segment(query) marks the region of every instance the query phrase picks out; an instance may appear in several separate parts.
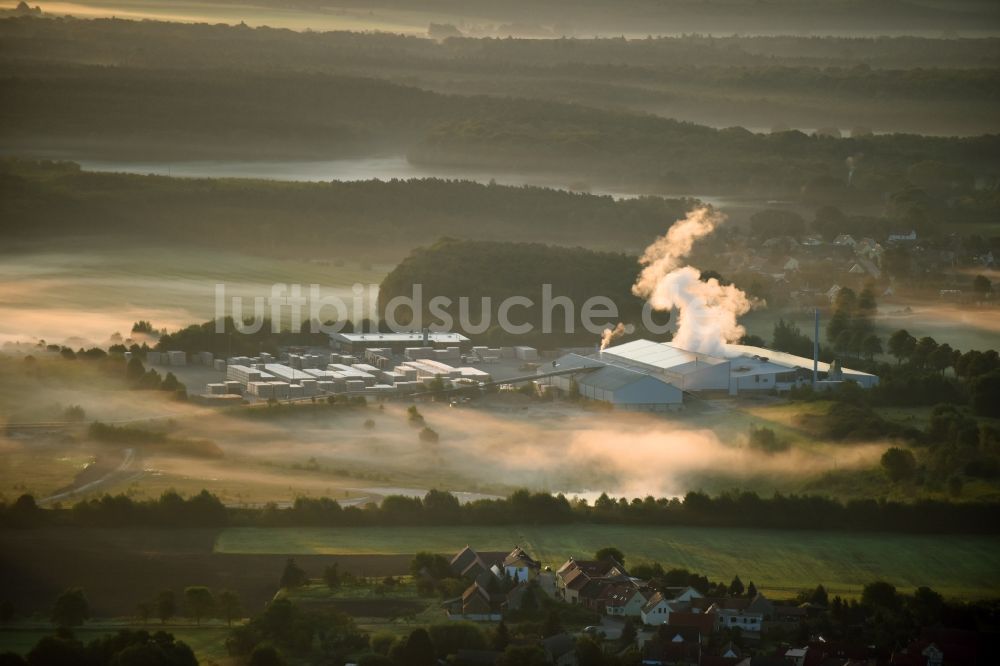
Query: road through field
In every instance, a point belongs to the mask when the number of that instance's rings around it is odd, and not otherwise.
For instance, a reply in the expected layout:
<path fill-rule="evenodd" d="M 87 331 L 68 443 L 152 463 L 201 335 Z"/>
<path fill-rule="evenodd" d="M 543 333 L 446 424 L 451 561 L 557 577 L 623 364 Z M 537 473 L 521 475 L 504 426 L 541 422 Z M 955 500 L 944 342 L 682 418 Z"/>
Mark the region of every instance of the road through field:
<path fill-rule="evenodd" d="M 578 525 L 568 526 L 428 527 L 374 528 L 234 528 L 221 531 L 215 543 L 216 553 L 344 555 L 406 554 L 422 551 L 454 553 L 466 545 L 486 551 L 503 551 L 521 543 L 546 565 L 556 567 L 570 556 L 588 557 L 603 546 L 618 546 L 626 555 L 626 564 L 658 560 L 665 568 L 683 567 L 716 580 L 730 581 L 735 574 L 772 594 L 790 594 L 822 583 L 832 594 L 857 595 L 865 583 L 885 579 L 905 591 L 927 585 L 950 597 L 967 598 L 996 597 L 1000 592 L 1000 537 L 949 534 L 944 536 L 746 529 L 671 527 L 667 528 Z"/>

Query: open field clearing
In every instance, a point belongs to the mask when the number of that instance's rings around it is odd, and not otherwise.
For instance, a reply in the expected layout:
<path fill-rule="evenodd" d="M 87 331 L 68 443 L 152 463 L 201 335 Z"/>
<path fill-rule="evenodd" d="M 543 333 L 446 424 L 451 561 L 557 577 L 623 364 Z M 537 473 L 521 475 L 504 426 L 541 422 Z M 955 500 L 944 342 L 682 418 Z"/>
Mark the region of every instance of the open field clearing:
<path fill-rule="evenodd" d="M 152 254 L 147 247 L 111 243 L 83 245 L 56 242 L 54 246 L 20 248 L 16 254 L 0 253 L 0 341 L 43 339 L 52 342 L 70 344 L 74 349 L 84 344 L 105 343 L 114 331 L 127 336 L 135 320 L 150 320 L 156 328 L 175 329 L 214 318 L 216 284 L 226 285 L 227 313 L 231 311 L 233 297 L 242 296 L 249 307 L 255 297 L 270 297 L 272 284 L 301 284 L 308 294 L 309 284 L 319 284 L 322 296 L 338 296 L 350 303 L 353 284 L 378 284 L 388 267 L 360 267 L 358 257 L 344 258 L 330 257 L 328 261 L 258 258 L 235 252 L 202 250 L 197 248 L 161 246 Z"/>
<path fill-rule="evenodd" d="M 736 574 L 769 594 L 788 595 L 821 583 L 833 594 L 857 595 L 865 583 L 880 579 L 889 581 L 904 590 L 927 584 L 949 597 L 970 598 L 988 597 L 1000 591 L 1000 538 L 973 536 L 938 537 L 913 535 L 849 534 L 838 532 L 800 532 L 746 529 L 658 528 L 577 525 L 548 527 L 513 526 L 483 527 L 345 528 L 228 529 L 221 532 L 214 548 L 218 554 L 394 554 L 427 551 L 454 553 L 466 545 L 486 551 L 501 551 L 520 543 L 549 566 L 557 567 L 570 556 L 589 557 L 602 546 L 620 547 L 629 562 L 658 560 L 666 567 L 684 567 L 715 580 L 729 580 Z"/>
<path fill-rule="evenodd" d="M 4 536 L 4 548 L 0 555 L 0 583 L 19 616 L 39 615 L 46 618 L 56 596 L 67 587 L 83 587 L 94 617 L 133 617 L 138 602 L 152 600 L 161 590 L 171 589 L 180 595 L 188 585 L 206 585 L 214 590 L 229 589 L 236 591 L 247 613 L 255 613 L 275 595 L 286 559 L 284 555 L 231 555 L 212 551 L 219 530 L 190 528 L 168 529 L 120 528 L 41 528 L 7 531 Z M 411 555 L 296 555 L 296 562 L 313 578 L 320 578 L 325 566 L 337 562 L 341 570 L 360 576 L 388 576 L 407 572 Z"/>

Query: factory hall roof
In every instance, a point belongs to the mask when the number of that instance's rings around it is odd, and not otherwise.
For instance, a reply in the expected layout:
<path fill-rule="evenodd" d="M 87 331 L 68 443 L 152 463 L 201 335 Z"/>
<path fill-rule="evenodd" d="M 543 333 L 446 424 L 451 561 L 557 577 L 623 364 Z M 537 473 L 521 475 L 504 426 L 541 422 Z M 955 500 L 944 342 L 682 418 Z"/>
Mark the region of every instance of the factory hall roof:
<path fill-rule="evenodd" d="M 813 366 L 813 359 L 799 356 L 784 352 L 753 346 L 733 344 L 727 344 L 727 351 L 734 356 L 732 360 L 734 370 L 741 363 L 745 361 L 753 361 L 757 364 L 768 364 L 780 366 L 784 369 L 797 368 L 812 370 Z M 847 376 L 856 376 L 875 377 L 875 375 L 843 367 L 842 372 Z M 817 367 L 818 371 L 826 373 L 830 368 L 830 364 L 823 362 L 818 362 Z"/>
<path fill-rule="evenodd" d="M 670 371 L 679 374 L 701 370 L 706 367 L 726 363 L 725 359 L 680 349 L 669 344 L 640 339 L 620 345 L 615 346 L 601 352 L 601 358 L 611 357 L 616 361 Z"/>
<path fill-rule="evenodd" d="M 355 343 L 364 342 L 394 342 L 399 343 L 412 342 L 417 343 L 423 341 L 425 333 L 419 332 L 383 333 L 338 333 L 331 334 L 332 338 L 339 341 Z M 426 335 L 428 340 L 441 343 L 453 343 L 468 342 L 469 338 L 459 333 L 451 332 L 428 332 Z"/>
<path fill-rule="evenodd" d="M 580 379 L 580 383 L 599 389 L 614 391 L 630 384 L 651 377 L 647 374 L 612 365 L 609 365 L 596 371 L 587 374 Z"/>

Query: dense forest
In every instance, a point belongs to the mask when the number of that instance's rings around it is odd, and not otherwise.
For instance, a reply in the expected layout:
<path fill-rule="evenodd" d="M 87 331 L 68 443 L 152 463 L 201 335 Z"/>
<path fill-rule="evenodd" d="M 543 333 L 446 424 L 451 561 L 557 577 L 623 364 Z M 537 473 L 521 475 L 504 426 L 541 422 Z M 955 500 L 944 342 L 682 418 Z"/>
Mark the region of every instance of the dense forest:
<path fill-rule="evenodd" d="M 629 183 L 655 191 L 696 191 L 808 197 L 831 202 L 864 196 L 873 200 L 907 185 L 907 171 L 918 163 L 931 162 L 962 170 L 971 178 L 995 177 L 1000 153 L 1000 136 L 937 138 L 911 135 L 811 136 L 795 131 L 758 135 L 741 128 L 716 129 L 670 119 L 539 100 L 445 95 L 377 80 L 296 72 L 262 74 L 221 70 L 162 70 L 70 65 L 13 65 L 0 66 L 1 136 L 9 150 L 84 152 L 92 156 L 141 158 L 324 158 L 406 151 L 412 163 L 539 173 L 556 172 L 601 183 Z M 848 186 L 848 157 L 858 164 Z"/>
<path fill-rule="evenodd" d="M 305 183 L 227 179 L 191 179 L 83 172 L 75 164 L 0 160 L 0 212 L 7 241 L 44 239 L 52 236 L 93 237 L 133 242 L 146 240 L 192 242 L 201 246 L 245 250 L 268 256 L 344 257 L 364 248 L 365 256 L 395 261 L 418 244 L 446 236 L 477 239 L 522 239 L 541 242 L 558 242 L 570 237 L 579 244 L 597 248 L 642 248 L 694 205 L 694 200 L 674 200 L 651 197 L 626 200 L 540 188 L 483 185 L 467 181 L 424 180 Z"/>
<path fill-rule="evenodd" d="M 424 310 L 421 315 L 423 326 L 441 324 L 429 309 L 430 297 L 444 297 L 452 300 L 442 309 L 458 323 L 461 319 L 461 299 L 467 299 L 470 324 L 492 323 L 482 336 L 490 344 L 542 344 L 545 348 L 562 343 L 595 344 L 595 333 L 582 329 L 581 318 L 584 304 L 594 296 L 608 297 L 614 304 L 619 315 L 611 319 L 594 317 L 594 325 L 613 326 L 620 320 L 640 325 L 635 335 L 643 334 L 641 316 L 644 301 L 630 293 L 639 268 L 637 257 L 623 254 L 527 243 L 507 243 L 445 239 L 429 247 L 416 249 L 387 275 L 379 287 L 379 318 L 385 318 L 386 305 L 399 296 L 410 297 L 418 284 L 422 290 Z M 510 318 L 514 324 L 531 323 L 531 332 L 519 335 L 504 332 L 498 321 L 498 311 L 504 299 L 516 296 L 528 297 L 535 305 L 517 308 Z M 551 285 L 550 298 L 570 297 L 573 311 L 568 318 L 562 306 L 545 308 L 544 285 Z M 398 308 L 395 317 L 399 324 L 407 325 L 410 312 L 405 308 Z M 551 333 L 544 333 L 545 311 L 551 311 Z M 567 331 L 566 321 L 572 321 L 573 331 Z M 667 319 L 665 315 L 656 317 L 657 321 Z M 463 276 L 457 283 L 455 275 Z"/>
<path fill-rule="evenodd" d="M 0 20 L 0 63 L 49 62 L 110 65 L 147 69 L 229 69 L 264 72 L 280 70 L 371 77 L 443 93 L 525 97 L 644 112 L 720 127 L 736 125 L 766 130 L 783 126 L 814 129 L 828 127 L 862 131 L 971 135 L 1000 131 L 997 68 L 1000 63 L 996 39 L 741 37 L 682 36 L 641 39 L 476 39 L 454 35 L 440 40 L 385 33 L 307 32 L 222 25 L 192 25 L 147 21 L 17 18 Z"/>

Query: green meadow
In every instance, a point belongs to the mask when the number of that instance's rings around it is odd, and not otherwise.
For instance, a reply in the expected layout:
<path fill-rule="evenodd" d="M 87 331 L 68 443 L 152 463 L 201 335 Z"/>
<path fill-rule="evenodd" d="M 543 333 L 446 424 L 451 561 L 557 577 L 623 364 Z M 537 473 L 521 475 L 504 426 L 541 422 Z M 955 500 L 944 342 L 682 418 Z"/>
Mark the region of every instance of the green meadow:
<path fill-rule="evenodd" d="M 737 575 L 771 595 L 786 596 L 822 583 L 833 594 L 857 596 L 866 582 L 886 579 L 904 591 L 927 585 L 949 597 L 969 599 L 996 596 L 1000 589 L 1000 537 L 964 535 L 918 535 L 673 527 L 657 528 L 591 525 L 549 526 L 357 528 L 235 528 L 222 531 L 216 541 L 215 552 L 265 554 L 400 554 L 430 551 L 452 554 L 467 544 L 482 551 L 503 551 L 520 544 L 553 569 L 571 556 L 586 558 L 603 546 L 618 546 L 626 555 L 626 564 L 657 560 L 665 567 L 683 567 L 716 580 L 728 580 Z"/>

